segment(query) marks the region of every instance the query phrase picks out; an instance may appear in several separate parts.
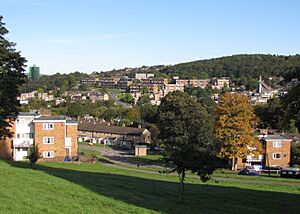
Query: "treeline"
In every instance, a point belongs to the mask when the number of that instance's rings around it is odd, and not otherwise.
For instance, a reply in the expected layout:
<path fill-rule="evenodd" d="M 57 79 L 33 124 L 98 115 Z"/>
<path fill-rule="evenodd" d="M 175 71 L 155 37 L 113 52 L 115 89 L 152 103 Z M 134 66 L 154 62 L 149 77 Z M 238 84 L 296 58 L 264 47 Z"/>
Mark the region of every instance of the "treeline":
<path fill-rule="evenodd" d="M 264 105 L 259 105 L 255 107 L 255 112 L 259 119 L 259 124 L 260 128 L 269 128 L 273 129 L 284 130 L 290 133 L 294 134 L 298 134 L 300 129 L 300 85 L 298 85 L 289 90 L 288 94 L 283 96 L 274 98 L 268 101 L 268 103 Z"/>
<path fill-rule="evenodd" d="M 59 73 L 52 75 L 42 75 L 38 81 L 30 81 L 29 79 L 27 83 L 22 85 L 20 89 L 20 93 L 25 93 L 33 91 L 39 89 L 43 89 L 45 92 L 59 88 L 63 85 L 68 89 L 69 89 L 77 85 L 77 82 L 84 78 L 88 77 L 89 75 L 84 73 L 76 72 L 72 72 L 74 73 L 64 74 L 59 74 Z"/>
<path fill-rule="evenodd" d="M 284 75 L 288 73 L 294 72 L 297 67 L 300 67 L 300 55 L 287 56 L 275 55 L 253 54 L 244 54 L 242 55 L 236 55 L 205 60 L 193 61 L 194 62 L 183 63 L 163 68 L 160 72 L 164 73 L 168 75 L 176 76 L 180 76 L 180 78 L 185 78 L 190 79 L 195 78 L 218 77 L 223 77 L 225 76 L 230 77 L 233 79 L 242 78 L 252 78 L 257 79 L 261 74 L 264 79 L 270 76 L 275 76 Z"/>

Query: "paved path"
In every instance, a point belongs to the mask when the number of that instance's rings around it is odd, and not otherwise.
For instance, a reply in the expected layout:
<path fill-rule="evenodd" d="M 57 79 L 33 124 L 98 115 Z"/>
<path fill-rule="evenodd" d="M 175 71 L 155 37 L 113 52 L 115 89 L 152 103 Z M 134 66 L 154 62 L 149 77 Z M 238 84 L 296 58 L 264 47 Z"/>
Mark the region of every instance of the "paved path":
<path fill-rule="evenodd" d="M 119 104 L 124 106 L 125 107 L 133 107 L 128 103 L 124 102 L 118 99 L 115 93 L 111 93 L 111 95 L 112 99 L 113 99 Z"/>
<path fill-rule="evenodd" d="M 135 157 L 132 153 L 131 151 L 125 150 L 117 150 L 113 149 L 108 146 L 106 148 L 94 146 L 85 145 L 79 144 L 79 148 L 96 151 L 100 152 L 101 154 L 102 155 L 108 158 L 109 158 L 110 161 L 115 163 L 118 164 L 126 166 L 135 167 L 137 166 L 137 161 Z M 142 162 L 139 162 L 139 166 L 142 168 L 152 168 L 163 169 L 163 167 L 162 166 L 146 164 Z"/>
<path fill-rule="evenodd" d="M 115 150 L 109 147 L 104 148 L 100 147 L 85 145 L 79 145 L 79 148 L 97 151 L 101 153 L 103 155 L 108 158 L 110 163 L 103 163 L 106 165 L 126 170 L 145 173 L 150 174 L 160 174 L 162 173 L 158 170 L 163 170 L 164 168 L 160 166 L 154 165 L 147 165 L 143 163 L 140 164 L 140 169 L 138 168 L 128 168 L 128 166 L 131 167 L 137 167 L 137 166 L 136 162 L 133 163 L 131 159 L 129 158 L 134 156 L 133 155 L 122 151 Z M 293 186 L 300 186 L 300 182 L 296 182 L 274 181 L 260 180 L 254 179 L 256 180 L 241 178 L 229 178 L 213 176 L 213 180 L 218 181 L 228 181 L 244 183 L 250 183 L 255 184 L 253 183 L 262 184 L 282 185 Z M 157 168 L 157 170 L 144 170 L 141 168 Z M 194 175 L 188 175 L 188 177 L 200 178 L 198 176 Z M 177 174 L 176 174 L 172 174 L 170 175 L 177 176 Z"/>

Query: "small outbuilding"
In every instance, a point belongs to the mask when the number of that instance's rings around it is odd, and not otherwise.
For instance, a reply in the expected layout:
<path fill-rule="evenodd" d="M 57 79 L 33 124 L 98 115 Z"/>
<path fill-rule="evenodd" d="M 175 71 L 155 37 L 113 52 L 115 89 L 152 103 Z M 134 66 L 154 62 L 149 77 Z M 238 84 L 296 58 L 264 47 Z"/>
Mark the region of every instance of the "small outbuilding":
<path fill-rule="evenodd" d="M 135 145 L 135 156 L 146 156 L 147 154 L 147 146 L 145 145 Z"/>

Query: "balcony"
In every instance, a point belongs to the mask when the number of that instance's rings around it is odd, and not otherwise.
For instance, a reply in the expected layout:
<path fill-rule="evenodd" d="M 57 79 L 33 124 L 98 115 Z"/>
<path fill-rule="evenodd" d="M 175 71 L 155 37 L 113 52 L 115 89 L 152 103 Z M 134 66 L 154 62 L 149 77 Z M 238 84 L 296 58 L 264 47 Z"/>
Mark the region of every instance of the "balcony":
<path fill-rule="evenodd" d="M 65 148 L 67 148 L 71 147 L 72 143 L 72 141 L 71 137 L 66 137 L 65 140 Z"/>
<path fill-rule="evenodd" d="M 33 139 L 29 138 L 22 138 L 18 139 L 14 138 L 13 141 L 13 147 L 31 147 L 29 146 L 33 145 Z"/>

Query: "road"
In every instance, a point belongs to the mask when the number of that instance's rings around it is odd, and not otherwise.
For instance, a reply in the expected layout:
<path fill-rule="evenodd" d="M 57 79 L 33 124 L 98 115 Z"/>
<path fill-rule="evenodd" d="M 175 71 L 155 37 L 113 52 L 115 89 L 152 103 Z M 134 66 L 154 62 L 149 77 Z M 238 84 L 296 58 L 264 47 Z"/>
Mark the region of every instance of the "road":
<path fill-rule="evenodd" d="M 79 148 L 97 151 L 101 153 L 101 154 L 109 159 L 111 163 L 104 163 L 107 165 L 118 168 L 137 172 L 141 172 L 151 174 L 161 174 L 160 169 L 163 171 L 164 167 L 155 165 L 147 165 L 143 163 L 140 164 L 140 169 L 138 168 L 128 168 L 128 166 L 131 167 L 136 167 L 137 165 L 135 161 L 133 162 L 131 158 L 134 157 L 133 155 L 128 152 L 121 151 L 115 150 L 109 147 L 105 148 L 93 146 L 85 145 L 79 145 Z M 213 180 L 217 182 L 218 181 L 226 181 L 255 184 L 253 183 L 262 184 L 280 185 L 295 186 L 300 186 L 300 182 L 295 182 L 275 181 L 277 180 L 272 181 L 252 179 L 245 179 L 245 177 L 241 178 L 229 178 L 213 176 Z M 154 170 L 143 170 L 143 168 L 150 168 Z M 189 177 L 191 176 L 192 177 L 199 178 L 198 176 L 194 175 L 189 175 Z M 171 175 L 178 176 L 177 174 L 173 174 Z M 153 169 L 155 169 L 156 167 L 157 171 Z"/>
<path fill-rule="evenodd" d="M 115 93 L 111 93 L 112 100 L 113 98 L 116 102 L 117 103 L 124 106 L 125 107 L 133 107 L 131 105 L 118 99 Z"/>
<path fill-rule="evenodd" d="M 102 155 L 106 157 L 113 163 L 114 163 L 125 166 L 136 167 L 137 165 L 137 161 L 135 157 L 130 150 L 117 150 L 113 149 L 108 146 L 106 148 L 94 146 L 85 145 L 79 144 L 79 148 L 96 151 L 100 152 L 101 154 Z M 142 168 L 152 168 L 163 169 L 163 167 L 162 166 L 146 164 L 142 162 L 139 162 L 139 166 Z"/>

